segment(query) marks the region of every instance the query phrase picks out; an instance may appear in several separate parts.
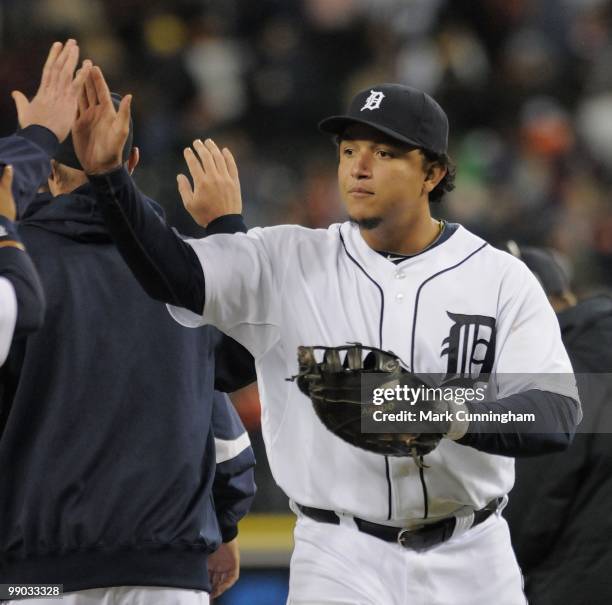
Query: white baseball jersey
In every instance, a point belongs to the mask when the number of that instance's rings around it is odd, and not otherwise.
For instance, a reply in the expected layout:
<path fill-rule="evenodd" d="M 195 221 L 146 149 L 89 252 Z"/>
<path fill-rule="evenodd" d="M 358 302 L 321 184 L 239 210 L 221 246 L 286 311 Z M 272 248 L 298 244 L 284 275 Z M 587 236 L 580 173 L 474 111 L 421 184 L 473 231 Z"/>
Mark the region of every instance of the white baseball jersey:
<path fill-rule="evenodd" d="M 341 346 L 353 341 L 395 352 L 412 372 L 446 374 L 486 358 L 499 397 L 534 388 L 550 390 L 578 399 L 573 378 L 564 390 L 529 373 L 573 373 L 561 339 L 557 319 L 536 279 L 521 261 L 493 247 L 461 226 L 444 242 L 396 265 L 366 245 L 357 227 L 345 222 L 321 231 L 288 225 L 253 229 L 246 234 L 220 235 L 189 241 L 200 259 L 205 277 L 205 305 L 202 317 L 180 308 L 169 309 L 177 321 L 186 326 L 214 325 L 244 345 L 255 356 L 262 407 L 262 428 L 272 473 L 284 492 L 301 504 L 350 514 L 373 521 L 407 525 L 423 517 L 424 505 L 419 470 L 411 458 L 387 457 L 367 452 L 344 442 L 325 428 L 315 414 L 310 400 L 298 390 L 297 383 L 284 380 L 298 372 L 297 350 L 300 345 Z M 426 459 L 425 477 L 429 499 L 429 518 L 445 516 L 465 505 L 478 509 L 511 489 L 514 479 L 514 459 L 490 454 L 445 439 Z"/>
<path fill-rule="evenodd" d="M 0 365 L 2 365 L 6 359 L 9 351 L 12 340 L 17 319 L 17 301 L 15 291 L 11 282 L 6 277 L 0 277 Z"/>

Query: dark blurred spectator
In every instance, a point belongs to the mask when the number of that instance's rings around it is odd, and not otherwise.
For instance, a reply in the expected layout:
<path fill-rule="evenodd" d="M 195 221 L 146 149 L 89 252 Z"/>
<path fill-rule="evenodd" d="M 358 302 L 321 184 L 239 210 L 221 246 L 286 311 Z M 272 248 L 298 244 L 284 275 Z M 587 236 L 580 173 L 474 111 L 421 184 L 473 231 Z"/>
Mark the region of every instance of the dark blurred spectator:
<path fill-rule="evenodd" d="M 584 417 L 573 444 L 566 452 L 536 458 L 516 460 L 516 482 L 504 515 L 508 520 L 518 561 L 525 577 L 525 589 L 530 605 L 556 605 L 560 603 L 587 603 L 591 605 L 608 605 L 612 600 L 612 555 L 609 545 L 612 523 L 608 510 L 612 497 L 612 412 L 610 405 L 612 398 L 612 297 L 600 296 L 577 302 L 565 273 L 549 250 L 527 247 L 513 249 L 538 278 L 558 315 L 563 340 L 575 370 L 583 409 Z"/>

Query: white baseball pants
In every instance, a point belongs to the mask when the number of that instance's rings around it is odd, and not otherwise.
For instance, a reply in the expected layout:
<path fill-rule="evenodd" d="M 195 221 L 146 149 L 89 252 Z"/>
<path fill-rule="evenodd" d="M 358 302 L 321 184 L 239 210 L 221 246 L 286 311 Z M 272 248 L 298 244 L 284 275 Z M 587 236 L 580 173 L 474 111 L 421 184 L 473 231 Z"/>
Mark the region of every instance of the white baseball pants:
<path fill-rule="evenodd" d="M 481 524 L 450 540 L 425 552 L 416 552 L 358 531 L 350 518 L 350 526 L 321 523 L 299 515 L 295 530 L 295 548 L 291 561 L 288 605 L 492 605 L 526 605 L 521 574 L 512 549 L 507 522 L 497 513 Z"/>

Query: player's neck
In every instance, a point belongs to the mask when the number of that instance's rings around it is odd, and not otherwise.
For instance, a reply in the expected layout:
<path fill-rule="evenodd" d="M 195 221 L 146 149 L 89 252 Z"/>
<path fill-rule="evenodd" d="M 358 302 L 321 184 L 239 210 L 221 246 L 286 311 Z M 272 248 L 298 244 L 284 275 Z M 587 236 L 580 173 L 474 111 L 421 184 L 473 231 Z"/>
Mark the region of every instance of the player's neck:
<path fill-rule="evenodd" d="M 434 220 L 428 212 L 401 223 L 389 221 L 383 221 L 377 228 L 369 230 L 361 228 L 360 231 L 363 238 L 368 245 L 375 250 L 389 252 L 404 255 L 415 255 L 430 245 L 440 236 L 440 221 Z"/>

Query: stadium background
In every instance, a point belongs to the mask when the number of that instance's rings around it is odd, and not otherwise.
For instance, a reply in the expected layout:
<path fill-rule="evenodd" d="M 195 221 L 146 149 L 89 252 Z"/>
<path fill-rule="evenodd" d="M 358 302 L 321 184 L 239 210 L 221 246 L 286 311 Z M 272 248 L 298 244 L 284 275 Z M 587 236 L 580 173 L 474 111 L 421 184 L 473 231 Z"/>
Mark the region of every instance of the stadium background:
<path fill-rule="evenodd" d="M 0 118 L 2 135 L 15 131 L 16 118 L 10 92 L 14 87 L 33 95 L 47 49 L 54 39 L 78 38 L 83 54 L 102 67 L 114 91 L 134 94 L 135 141 L 141 151 L 141 164 L 134 176 L 142 189 L 165 207 L 169 218 L 182 232 L 197 236 L 199 230 L 184 212 L 175 185 L 175 174 L 183 170 L 181 149 L 195 138 L 211 136 L 234 151 L 240 170 L 247 223 L 251 226 L 293 223 L 323 227 L 344 217 L 335 182 L 335 150 L 328 140 L 315 129 L 318 119 L 341 111 L 355 91 L 378 82 L 398 80 L 433 94 L 448 112 L 451 125 L 451 154 L 458 166 L 457 188 L 435 212 L 440 217 L 459 221 L 496 245 L 512 238 L 520 243 L 551 246 L 572 276 L 576 292 L 583 296 L 612 287 L 612 2 L 600 0 L 223 0 L 210 1 L 174 0 L 1 0 L 0 5 Z M 246 396 L 240 406 L 258 453 L 258 492 L 253 511 L 241 531 L 244 553 L 243 575 L 237 586 L 218 602 L 224 605 L 284 603 L 291 521 L 285 499 L 269 476 L 258 428 L 257 408 Z"/>

